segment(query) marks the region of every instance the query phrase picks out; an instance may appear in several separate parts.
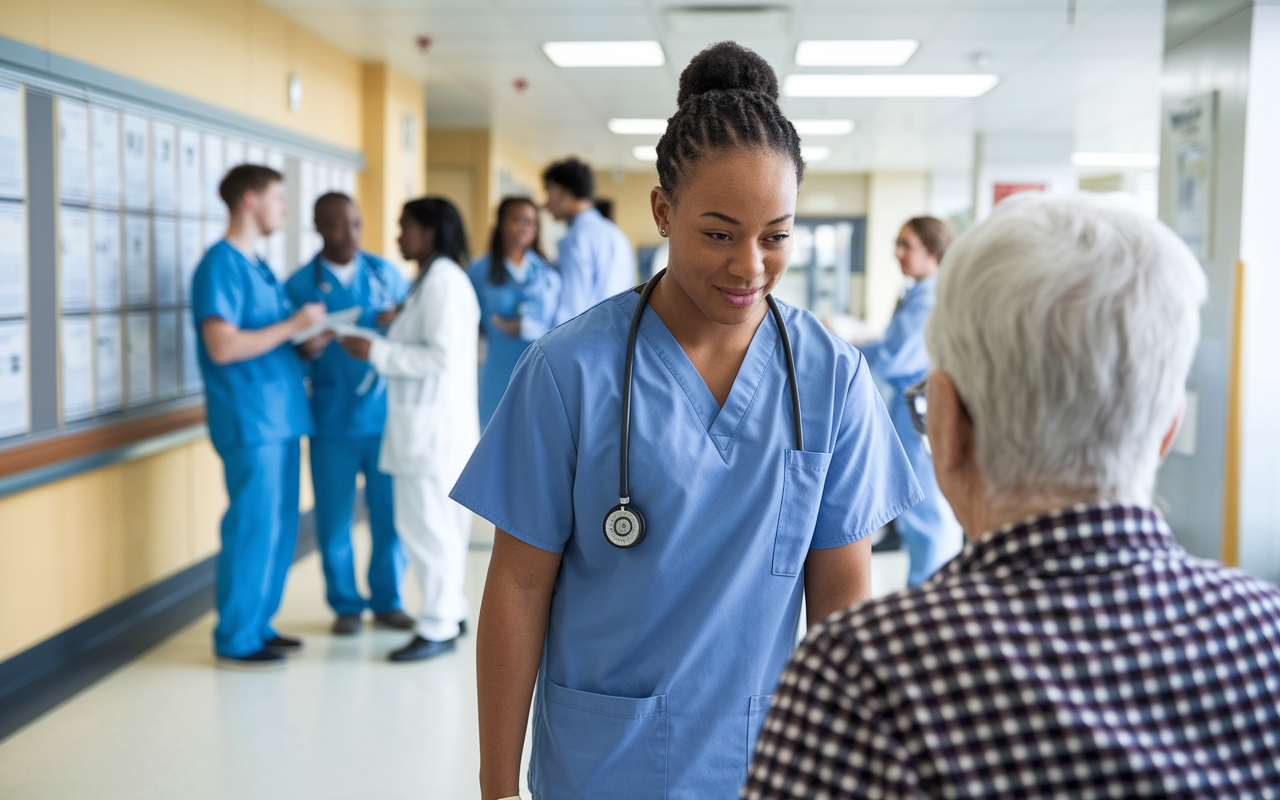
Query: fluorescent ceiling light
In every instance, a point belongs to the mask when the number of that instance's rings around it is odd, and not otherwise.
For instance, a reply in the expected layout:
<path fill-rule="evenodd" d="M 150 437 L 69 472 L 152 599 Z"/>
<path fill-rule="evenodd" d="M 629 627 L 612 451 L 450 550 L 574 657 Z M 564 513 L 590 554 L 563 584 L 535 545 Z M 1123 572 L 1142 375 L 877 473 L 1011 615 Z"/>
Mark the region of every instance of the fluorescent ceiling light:
<path fill-rule="evenodd" d="M 798 134 L 802 136 L 835 136 L 846 135 L 852 132 L 855 127 L 854 121 L 849 119 L 812 119 L 808 120 L 791 120 Z"/>
<path fill-rule="evenodd" d="M 919 43 L 915 40 L 804 40 L 799 43 L 795 56 L 796 66 L 830 67 L 835 66 L 900 66 L 906 63 L 916 51 Z"/>
<path fill-rule="evenodd" d="M 1128 167 L 1149 168 L 1158 167 L 1160 159 L 1158 153 L 1128 152 L 1075 152 L 1072 156 L 1072 163 L 1077 166 L 1104 167 Z"/>
<path fill-rule="evenodd" d="M 976 97 L 985 94 L 1000 81 L 997 75 L 975 74 L 921 75 L 917 74 L 793 74 L 786 77 L 784 93 L 790 97 Z"/>
<path fill-rule="evenodd" d="M 660 135 L 664 133 L 667 127 L 667 119 L 618 118 L 608 120 L 608 129 L 615 134 L 632 135 Z"/>
<path fill-rule="evenodd" d="M 661 66 L 665 64 L 665 55 L 658 41 L 576 41 L 572 42 L 547 42 L 542 45 L 543 51 L 556 66 L 563 67 L 644 67 Z"/>
<path fill-rule="evenodd" d="M 805 147 L 801 147 L 801 153 L 802 159 L 806 162 L 819 162 L 829 160 L 832 155 L 832 148 L 824 146 L 809 146 Z"/>
<path fill-rule="evenodd" d="M 649 162 L 657 162 L 657 153 L 656 146 L 634 146 L 631 151 L 634 158 L 640 161 Z"/>

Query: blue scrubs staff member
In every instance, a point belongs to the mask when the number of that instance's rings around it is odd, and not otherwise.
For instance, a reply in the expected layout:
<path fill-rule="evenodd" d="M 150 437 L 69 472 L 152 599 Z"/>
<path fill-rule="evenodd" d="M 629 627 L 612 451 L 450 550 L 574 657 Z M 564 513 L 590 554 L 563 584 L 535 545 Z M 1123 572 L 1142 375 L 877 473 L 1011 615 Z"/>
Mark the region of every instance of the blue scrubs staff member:
<path fill-rule="evenodd" d="M 327 601 L 337 616 L 331 631 L 342 636 L 361 631 L 363 610 L 371 609 L 378 624 L 398 630 L 411 630 L 414 621 L 400 609 L 399 582 L 406 562 L 394 526 L 392 478 L 377 468 L 386 413 L 386 383 L 367 365 L 353 360 L 333 341 L 318 359 L 310 362 L 311 406 L 317 427 L 310 437 L 310 462 L 315 498 L 316 535 L 327 585 Z M 361 217 L 353 201 L 343 193 L 326 193 L 315 202 L 314 225 L 324 240 L 322 251 L 288 280 L 285 288 L 294 305 L 321 301 L 330 312 L 358 306 L 363 309 L 358 325 L 378 331 L 377 315 L 393 309 L 406 295 L 409 285 L 391 263 L 360 250 Z M 367 574 L 371 598 L 361 597 L 356 584 L 351 532 L 357 473 L 363 473 L 373 548 Z"/>
<path fill-rule="evenodd" d="M 486 339 L 485 359 L 480 373 L 479 408 L 481 429 L 487 425 L 506 389 L 515 365 L 529 344 L 553 327 L 561 286 L 559 274 L 544 260 L 540 251 L 537 207 L 530 198 L 508 197 L 500 202 L 489 253 L 475 261 L 467 271 L 480 304 L 482 330 Z"/>
<path fill-rule="evenodd" d="M 550 165 L 542 175 L 547 198 L 546 208 L 555 219 L 571 223 L 566 234 L 558 245 L 558 265 L 562 286 L 555 323 L 560 324 L 577 316 L 598 303 L 632 286 L 636 278 L 636 263 L 632 246 L 620 229 L 597 210 L 594 200 L 594 180 L 590 167 L 577 159 L 570 158 Z"/>
<path fill-rule="evenodd" d="M 882 340 L 859 346 L 874 376 L 889 387 L 890 394 L 885 398 L 889 413 L 924 493 L 924 500 L 894 520 L 894 526 L 909 555 L 908 585 L 916 587 L 959 553 L 963 542 L 963 532 L 948 502 L 939 489 L 925 441 L 914 429 L 904 391 L 927 376 L 929 364 L 924 338 L 924 329 L 933 308 L 939 265 L 954 235 L 950 223 L 931 217 L 919 217 L 909 220 L 902 228 L 897 239 L 895 253 L 904 274 L 917 282 L 906 292 Z"/>
<path fill-rule="evenodd" d="M 312 418 L 304 387 L 302 362 L 289 338 L 324 318 L 324 304 L 309 302 L 295 309 L 268 266 L 255 253 L 255 242 L 281 228 L 287 211 L 281 174 L 265 166 L 243 165 L 231 169 L 219 187 L 231 215 L 227 235 L 205 253 L 193 276 L 192 301 L 200 367 L 205 384 L 208 422 L 212 442 L 223 461 L 230 504 L 221 524 L 221 550 L 218 557 L 216 599 L 219 618 L 213 637 L 220 665 L 259 668 L 281 665 L 284 653 L 302 649 L 301 641 L 278 634 L 272 627 L 294 551 L 298 527 L 300 437 L 312 432 Z M 318 353 L 329 340 L 320 338 L 307 343 L 308 353 Z"/>
<path fill-rule="evenodd" d="M 810 626 L 870 594 L 870 533 L 920 499 L 919 488 L 860 354 L 805 311 L 767 300 L 789 263 L 797 190 L 804 168 L 797 134 L 778 106 L 777 76 L 761 56 L 726 41 L 701 52 L 681 75 L 678 108 L 657 148 L 660 185 L 650 194 L 655 223 L 671 244 L 668 270 L 655 278 L 647 308 L 635 290 L 618 294 L 531 344 L 452 496 L 498 526 L 478 628 L 477 655 L 482 799 L 515 796 L 531 697 L 536 691 L 529 784 L 535 798 L 730 798 L 738 793 L 775 684 L 796 643 L 802 598 Z M 622 415 L 629 330 L 640 307 L 630 388 L 629 497 L 621 502 Z M 627 550 L 605 537 L 639 529 L 638 525 L 607 527 L 620 505 L 643 512 L 645 536 Z"/>

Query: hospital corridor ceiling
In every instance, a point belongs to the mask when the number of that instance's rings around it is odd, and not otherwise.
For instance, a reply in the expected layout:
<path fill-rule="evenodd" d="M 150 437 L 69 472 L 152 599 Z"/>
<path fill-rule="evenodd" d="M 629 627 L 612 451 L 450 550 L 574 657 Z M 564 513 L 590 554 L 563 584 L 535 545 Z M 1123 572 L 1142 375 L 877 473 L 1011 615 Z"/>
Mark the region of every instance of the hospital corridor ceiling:
<path fill-rule="evenodd" d="M 762 53 L 782 78 L 807 74 L 994 74 L 998 85 L 977 98 L 783 98 L 784 110 L 794 119 L 852 119 L 857 127 L 849 134 L 805 137 L 805 145 L 830 148 L 830 159 L 811 165 L 819 171 L 966 170 L 973 164 L 974 132 L 1005 134 L 1071 134 L 1078 152 L 1156 152 L 1165 0 L 780 0 L 717 2 L 701 0 L 266 0 L 286 16 L 365 60 L 387 62 L 427 85 L 429 128 L 489 128 L 540 160 L 576 153 L 607 169 L 643 169 L 632 149 L 658 142 L 655 134 L 615 134 L 606 127 L 611 118 L 666 118 L 673 112 L 679 73 L 693 55 L 712 41 L 732 38 Z M 918 40 L 917 51 L 900 67 L 797 67 L 796 48 L 802 40 Z M 545 42 L 657 40 L 666 56 L 663 66 L 557 68 L 541 49 Z"/>

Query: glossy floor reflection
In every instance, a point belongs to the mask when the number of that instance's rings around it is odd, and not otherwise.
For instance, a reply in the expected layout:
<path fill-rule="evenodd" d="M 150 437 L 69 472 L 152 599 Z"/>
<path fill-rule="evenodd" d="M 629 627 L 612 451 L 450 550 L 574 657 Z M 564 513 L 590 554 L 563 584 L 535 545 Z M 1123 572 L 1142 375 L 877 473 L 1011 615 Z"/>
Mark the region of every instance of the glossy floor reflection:
<path fill-rule="evenodd" d="M 12 800 L 87 798 L 98 800 L 344 799 L 351 798 L 466 800 L 477 797 L 478 758 L 474 668 L 474 633 L 462 638 L 457 652 L 422 664 L 392 665 L 384 656 L 407 640 L 406 633 L 370 630 L 349 639 L 328 635 L 332 616 L 324 602 L 318 557 L 313 554 L 294 566 L 277 626 L 283 633 L 304 637 L 308 648 L 284 669 L 262 674 L 214 669 L 210 648 L 212 613 L 142 657 L 0 743 L 0 797 Z M 474 624 L 488 562 L 491 531 L 477 523 L 467 582 Z M 900 552 L 873 556 L 873 584 L 878 595 L 904 585 L 907 561 Z"/>

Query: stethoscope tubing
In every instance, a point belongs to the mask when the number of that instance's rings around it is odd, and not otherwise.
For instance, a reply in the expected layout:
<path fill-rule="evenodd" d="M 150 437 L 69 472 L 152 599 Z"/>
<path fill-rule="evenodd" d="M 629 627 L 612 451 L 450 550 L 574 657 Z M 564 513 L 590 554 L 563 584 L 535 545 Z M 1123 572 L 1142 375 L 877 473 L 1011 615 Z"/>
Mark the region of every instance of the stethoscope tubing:
<path fill-rule="evenodd" d="M 666 272 L 665 267 L 644 284 L 632 318 L 628 335 L 624 366 L 622 396 L 620 450 L 620 481 L 619 488 L 620 506 L 630 505 L 629 476 L 629 451 L 630 443 L 632 382 L 634 369 L 634 357 L 639 327 L 643 312 L 654 289 Z M 803 426 L 797 376 L 791 342 L 779 308 L 772 294 L 766 296 L 766 301 L 777 326 L 783 348 L 790 389 L 796 449 L 800 451 L 804 450 Z"/>

